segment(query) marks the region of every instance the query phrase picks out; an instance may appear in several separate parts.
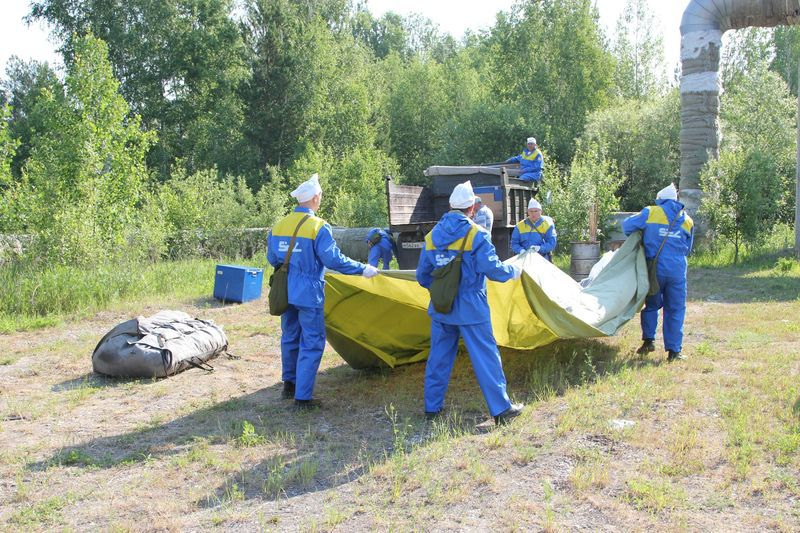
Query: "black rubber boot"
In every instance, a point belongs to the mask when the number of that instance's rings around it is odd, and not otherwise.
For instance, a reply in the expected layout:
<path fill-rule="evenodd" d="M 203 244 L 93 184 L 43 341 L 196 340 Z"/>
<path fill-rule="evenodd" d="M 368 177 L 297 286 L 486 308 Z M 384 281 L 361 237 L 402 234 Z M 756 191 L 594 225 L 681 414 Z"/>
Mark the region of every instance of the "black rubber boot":
<path fill-rule="evenodd" d="M 505 425 L 509 423 L 513 418 L 515 418 L 521 414 L 523 409 L 523 404 L 519 403 L 520 404 L 512 404 L 511 407 L 494 417 L 496 425 Z"/>
<path fill-rule="evenodd" d="M 295 407 L 299 410 L 306 410 L 317 409 L 322 407 L 321 401 L 316 399 L 302 400 L 296 399 L 294 402 Z"/>
<path fill-rule="evenodd" d="M 686 356 L 681 354 L 681 352 L 678 352 L 670 350 L 668 352 L 668 359 L 667 357 L 668 362 L 671 362 L 679 360 L 687 360 Z"/>
<path fill-rule="evenodd" d="M 656 349 L 654 342 L 654 340 L 644 340 L 642 345 L 637 349 L 636 354 L 643 355 L 655 351 Z"/>
<path fill-rule="evenodd" d="M 294 382 L 286 381 L 283 384 L 283 388 L 281 396 L 282 399 L 293 399 L 295 395 L 295 391 L 296 387 Z"/>

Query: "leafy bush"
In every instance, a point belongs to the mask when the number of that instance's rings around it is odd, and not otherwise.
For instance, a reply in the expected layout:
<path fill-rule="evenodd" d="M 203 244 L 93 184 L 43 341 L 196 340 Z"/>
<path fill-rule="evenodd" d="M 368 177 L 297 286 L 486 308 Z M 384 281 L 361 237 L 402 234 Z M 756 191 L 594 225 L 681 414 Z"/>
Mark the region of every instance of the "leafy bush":
<path fill-rule="evenodd" d="M 285 208 L 283 187 L 270 183 L 264 186 L 254 195 L 242 178 L 219 178 L 215 169 L 201 171 L 188 175 L 185 170 L 178 168 L 167 181 L 160 185 L 154 199 L 154 210 L 162 213 L 167 255 L 173 258 L 181 258 L 201 256 L 250 256 L 260 247 L 259 242 L 265 242 L 266 232 L 245 232 L 245 228 L 263 228 L 271 225 L 284 215 Z"/>
<path fill-rule="evenodd" d="M 713 234 L 731 243 L 734 247 L 734 262 L 738 262 L 741 247 L 745 246 L 751 249 L 761 246 L 778 220 L 779 212 L 776 208 L 780 195 L 778 165 L 774 158 L 756 149 L 738 149 L 721 153 L 718 161 L 711 161 L 707 167 L 701 174 L 701 185 L 705 193 L 699 214 L 705 217 Z"/>
<path fill-rule="evenodd" d="M 314 173 L 319 174 L 323 192 L 323 199 L 319 215 L 334 225 L 353 227 L 384 226 L 387 222 L 387 211 L 384 176 L 397 174 L 398 170 L 397 162 L 382 151 L 371 148 L 357 148 L 339 157 L 335 157 L 328 151 L 315 145 L 308 145 L 303 153 L 287 171 L 278 171 L 281 180 L 291 190 Z M 294 202 L 287 192 L 286 198 Z"/>
<path fill-rule="evenodd" d="M 626 211 L 636 211 L 652 203 L 657 191 L 672 182 L 677 184 L 679 180 L 680 158 L 679 146 L 680 124 L 680 101 L 678 91 L 674 90 L 661 97 L 657 97 L 650 100 L 625 100 L 614 106 L 597 111 L 591 114 L 579 144 L 596 144 L 624 177 L 617 193 L 621 200 L 621 208 Z"/>
<path fill-rule="evenodd" d="M 45 262 L 76 265 L 143 257 L 146 251 L 131 247 L 131 234 L 146 221 L 137 216 L 137 207 L 142 200 L 148 179 L 144 156 L 155 135 L 140 130 L 138 117 L 129 118 L 129 107 L 119 93 L 119 83 L 112 75 L 106 43 L 89 35 L 76 40 L 74 61 L 69 65 L 65 83 L 66 99 L 59 98 L 46 90 L 37 103 L 37 112 L 43 119 L 43 131 L 35 138 L 22 180 L 9 192 L 10 220 L 14 231 L 35 233 L 33 256 Z"/>
<path fill-rule="evenodd" d="M 0 108 L 0 194 L 11 184 L 13 179 L 11 173 L 11 163 L 15 154 L 18 142 L 11 138 L 8 129 L 8 120 L 11 114 L 9 106 L 5 105 Z"/>
<path fill-rule="evenodd" d="M 597 205 L 597 219 L 599 224 L 608 219 L 610 213 L 619 209 L 619 199 L 614 195 L 622 180 L 613 163 L 594 148 L 578 154 L 572 164 L 568 173 L 562 175 L 553 170 L 549 175 L 548 186 L 553 202 L 544 208 L 546 214 L 554 218 L 559 236 L 559 242 L 563 244 L 572 241 L 586 241 L 589 235 L 589 215 L 592 205 Z M 598 227 L 600 239 L 609 231 L 601 225 Z"/>

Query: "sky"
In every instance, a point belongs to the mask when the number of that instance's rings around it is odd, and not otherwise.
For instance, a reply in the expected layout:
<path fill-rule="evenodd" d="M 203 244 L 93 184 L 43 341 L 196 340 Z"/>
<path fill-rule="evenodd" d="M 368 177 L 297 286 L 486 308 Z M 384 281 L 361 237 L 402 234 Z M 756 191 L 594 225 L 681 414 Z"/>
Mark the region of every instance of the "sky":
<path fill-rule="evenodd" d="M 510 10 L 514 0 L 486 0 L 480 1 L 458 0 L 366 0 L 367 8 L 377 17 L 389 10 L 404 15 L 417 12 L 437 23 L 442 30 L 460 39 L 467 29 L 478 31 L 492 26 L 497 12 Z M 16 55 L 25 60 L 35 59 L 41 61 L 47 61 L 53 66 L 60 66 L 60 57 L 54 52 L 55 45 L 49 41 L 47 28 L 39 22 L 29 26 L 21 20 L 29 11 L 30 0 L 0 0 L 2 11 L 0 18 L 0 77 L 4 76 L 6 64 L 10 56 Z M 649 0 L 650 8 L 654 12 L 656 26 L 663 36 L 667 73 L 671 73 L 678 61 L 680 49 L 680 37 L 679 30 L 680 20 L 688 0 Z M 617 20 L 625 4 L 625 0 L 594 0 L 599 8 L 601 22 L 608 30 L 607 34 L 611 36 Z"/>

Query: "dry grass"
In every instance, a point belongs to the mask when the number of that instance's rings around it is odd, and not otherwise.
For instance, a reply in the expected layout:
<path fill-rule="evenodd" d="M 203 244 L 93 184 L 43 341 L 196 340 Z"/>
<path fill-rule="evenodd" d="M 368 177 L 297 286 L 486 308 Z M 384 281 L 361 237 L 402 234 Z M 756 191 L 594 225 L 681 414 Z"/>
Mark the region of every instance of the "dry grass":
<path fill-rule="evenodd" d="M 166 380 L 111 380 L 91 375 L 90 354 L 98 337 L 131 314 L 152 314 L 157 308 L 104 312 L 90 319 L 50 329 L 0 336 L 4 348 L 0 356 L 0 529 L 223 529 L 312 530 L 597 530 L 687 529 L 692 530 L 796 530 L 800 528 L 800 311 L 798 276 L 739 268 L 692 270 L 686 330 L 686 362 L 667 365 L 661 352 L 643 359 L 633 353 L 639 342 L 638 323 L 630 323 L 617 337 L 600 341 L 564 341 L 534 352 L 503 353 L 511 396 L 530 405 L 509 428 L 492 428 L 467 357 L 458 359 L 448 395 L 447 417 L 429 424 L 421 417 L 424 364 L 371 374 L 350 369 L 332 352 L 326 354 L 317 383 L 317 395 L 325 401 L 324 409 L 300 414 L 280 397 L 279 324 L 264 313 L 264 301 L 223 308 L 211 301 L 161 303 L 224 324 L 237 360 L 217 359 L 212 375 L 193 370 Z M 613 426 L 611 420 L 627 420 L 634 424 Z"/>

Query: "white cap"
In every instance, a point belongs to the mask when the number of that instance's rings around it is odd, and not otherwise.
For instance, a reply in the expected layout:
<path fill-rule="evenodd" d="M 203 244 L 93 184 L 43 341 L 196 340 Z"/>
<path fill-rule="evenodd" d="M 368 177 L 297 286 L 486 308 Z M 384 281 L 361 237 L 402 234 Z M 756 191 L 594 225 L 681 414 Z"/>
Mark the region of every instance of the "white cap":
<path fill-rule="evenodd" d="M 533 209 L 537 209 L 541 210 L 542 208 L 541 204 L 534 198 L 533 198 L 529 201 L 527 209 L 529 210 Z"/>
<path fill-rule="evenodd" d="M 676 200 L 678 199 L 677 190 L 675 186 L 671 183 L 670 185 L 664 188 L 657 193 L 656 199 L 667 199 Z"/>
<path fill-rule="evenodd" d="M 454 189 L 449 198 L 449 203 L 452 208 L 457 209 L 465 209 L 474 205 L 475 197 L 470 181 L 465 182 L 457 185 Z"/>
<path fill-rule="evenodd" d="M 481 197 L 476 195 L 474 201 L 475 204 L 482 204 L 482 199 Z"/>
<path fill-rule="evenodd" d="M 535 138 L 534 137 L 531 137 L 527 138 L 527 143 L 537 144 L 535 143 L 537 143 Z"/>
<path fill-rule="evenodd" d="M 318 180 L 318 174 L 314 173 L 308 180 L 300 184 L 295 190 L 290 193 L 292 197 L 296 198 L 299 203 L 307 202 L 322 191 L 321 187 Z"/>

